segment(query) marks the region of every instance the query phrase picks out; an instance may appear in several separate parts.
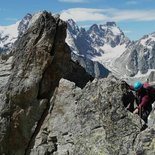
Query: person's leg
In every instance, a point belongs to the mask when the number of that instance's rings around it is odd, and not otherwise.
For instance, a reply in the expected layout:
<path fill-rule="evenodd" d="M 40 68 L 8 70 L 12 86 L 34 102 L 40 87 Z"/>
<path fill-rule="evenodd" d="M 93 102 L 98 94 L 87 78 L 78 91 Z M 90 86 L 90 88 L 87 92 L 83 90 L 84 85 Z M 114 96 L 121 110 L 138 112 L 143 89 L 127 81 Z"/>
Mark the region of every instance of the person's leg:
<path fill-rule="evenodd" d="M 148 117 L 148 112 L 147 111 L 143 111 L 141 115 L 141 117 L 144 121 L 147 125 L 148 119 L 147 120 Z"/>
<path fill-rule="evenodd" d="M 142 112 L 141 117 L 144 121 L 146 123 L 142 126 L 141 131 L 145 130 L 148 126 L 147 124 L 148 122 L 148 117 L 150 113 L 150 112 L 146 110 Z"/>

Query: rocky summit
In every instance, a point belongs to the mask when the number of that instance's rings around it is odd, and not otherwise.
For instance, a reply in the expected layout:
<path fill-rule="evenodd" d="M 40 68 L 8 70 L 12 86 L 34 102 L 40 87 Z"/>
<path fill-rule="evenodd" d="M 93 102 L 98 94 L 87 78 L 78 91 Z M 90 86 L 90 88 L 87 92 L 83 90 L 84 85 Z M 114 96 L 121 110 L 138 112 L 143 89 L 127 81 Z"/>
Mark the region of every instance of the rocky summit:
<path fill-rule="evenodd" d="M 25 151 L 28 146 L 40 123 L 43 119 L 49 106 L 49 102 L 61 78 L 65 78 L 76 83 L 76 85 L 82 88 L 90 80 L 92 80 L 92 77 L 86 73 L 84 69 L 77 64 L 74 63 L 71 59 L 71 55 L 68 47 L 65 43 L 66 31 L 66 23 L 61 20 L 57 17 L 54 18 L 50 13 L 44 12 L 40 12 L 33 17 L 30 24 L 28 29 L 22 37 L 16 42 L 16 46 L 12 52 L 14 54 L 14 58 L 12 61 L 11 74 L 10 72 L 9 80 L 7 77 L 7 83 L 4 88 L 1 95 L 1 101 L 0 112 L 1 110 L 0 121 L 1 126 L 0 129 L 0 154 L 11 155 L 20 155 L 25 154 Z"/>
<path fill-rule="evenodd" d="M 54 16 L 50 13 L 43 11 L 33 16 L 29 23 L 28 28 L 16 42 L 11 52 L 11 57 L 1 61 L 1 68 L 5 68 L 2 72 L 4 76 L 0 76 L 4 82 L 1 86 L 0 97 L 0 155 L 135 155 L 155 155 L 155 129 L 151 127 L 141 132 L 143 122 L 138 115 L 133 114 L 126 110 L 124 105 L 130 98 L 130 93 L 126 87 L 126 84 L 111 76 L 107 78 L 98 80 L 91 77 L 79 64 L 72 61 L 70 48 L 65 42 L 67 24 L 58 17 L 60 16 Z M 5 66 L 8 66 L 7 70 Z"/>

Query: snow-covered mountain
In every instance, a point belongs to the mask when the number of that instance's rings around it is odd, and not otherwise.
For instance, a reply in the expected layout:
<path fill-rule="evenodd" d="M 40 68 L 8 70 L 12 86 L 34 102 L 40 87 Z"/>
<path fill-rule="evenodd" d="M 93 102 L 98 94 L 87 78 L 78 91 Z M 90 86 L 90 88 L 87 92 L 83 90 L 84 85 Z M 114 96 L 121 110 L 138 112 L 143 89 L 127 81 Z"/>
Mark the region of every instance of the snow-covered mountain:
<path fill-rule="evenodd" d="M 153 71 L 155 70 L 155 33 L 153 33 L 148 35 L 147 35 L 142 38 L 136 42 L 125 51 L 115 62 L 115 66 L 116 66 L 123 71 L 124 71 L 127 76 L 135 76 L 140 77 L 148 75 Z"/>
<path fill-rule="evenodd" d="M 97 57 L 102 55 L 103 54 L 108 53 L 112 50 L 113 52 L 115 48 L 118 52 L 118 49 L 124 51 L 127 46 L 130 42 L 130 41 L 119 28 L 120 27 L 117 27 L 115 22 L 108 22 L 104 25 L 99 25 L 95 24 L 90 27 L 87 31 L 83 28 L 79 28 L 74 21 L 70 19 L 69 21 L 68 19 L 68 26 L 67 37 L 66 41 L 72 49 L 74 53 L 89 57 L 93 59 L 97 56 Z"/>
<path fill-rule="evenodd" d="M 115 22 L 107 22 L 107 23 L 103 25 L 99 25 L 95 24 L 91 26 L 87 31 L 83 28 L 79 28 L 74 21 L 70 19 L 69 21 L 68 19 L 68 26 L 66 42 L 67 42 L 73 52 L 74 53 L 83 57 L 99 63 L 106 67 L 109 70 L 115 73 L 115 74 L 119 74 L 119 70 L 113 65 L 114 61 L 123 54 L 131 43 L 131 42 L 124 34 L 121 30 L 116 24 Z"/>
<path fill-rule="evenodd" d="M 139 40 L 135 42 L 131 42 L 124 34 L 121 29 L 117 26 L 115 22 L 108 22 L 104 25 L 100 25 L 94 24 L 87 30 L 83 28 L 79 28 L 73 20 L 68 20 L 68 28 L 66 41 L 74 53 L 85 59 L 88 59 L 94 62 L 97 62 L 106 68 L 116 76 L 120 78 L 126 78 L 133 77 L 129 80 L 133 82 L 136 78 L 140 78 L 145 81 L 150 74 L 152 75 L 151 72 L 155 71 L 155 33 L 150 34 L 145 36 Z"/>
<path fill-rule="evenodd" d="M 27 14 L 21 21 L 19 21 L 12 25 L 6 26 L 0 26 L 0 53 L 3 52 L 7 52 L 9 49 L 10 51 L 10 49 L 16 40 L 17 40 L 18 36 L 20 36 L 24 33 L 27 28 L 29 22 L 32 17 L 32 15 L 31 14 Z"/>
<path fill-rule="evenodd" d="M 9 26 L 0 26 L 0 52 L 3 52 L 8 50 L 16 40 L 18 36 L 18 28 L 17 30 L 19 23 L 18 21 L 17 23 Z"/>

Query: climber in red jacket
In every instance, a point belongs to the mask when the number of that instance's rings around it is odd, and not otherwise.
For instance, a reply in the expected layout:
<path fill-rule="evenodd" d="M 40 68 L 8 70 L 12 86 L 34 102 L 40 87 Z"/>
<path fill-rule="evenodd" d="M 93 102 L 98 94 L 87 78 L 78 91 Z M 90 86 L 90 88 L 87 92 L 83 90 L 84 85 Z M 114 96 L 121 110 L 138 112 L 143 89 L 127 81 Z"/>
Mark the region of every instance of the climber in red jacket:
<path fill-rule="evenodd" d="M 150 97 L 149 93 L 142 83 L 138 81 L 136 82 L 135 82 L 133 86 L 130 86 L 131 89 L 135 91 L 136 91 L 136 100 L 137 106 L 135 110 L 134 109 L 133 113 L 141 115 L 139 116 L 145 121 L 146 125 L 148 121 L 148 117 L 150 113 L 152 110 L 152 101 Z"/>

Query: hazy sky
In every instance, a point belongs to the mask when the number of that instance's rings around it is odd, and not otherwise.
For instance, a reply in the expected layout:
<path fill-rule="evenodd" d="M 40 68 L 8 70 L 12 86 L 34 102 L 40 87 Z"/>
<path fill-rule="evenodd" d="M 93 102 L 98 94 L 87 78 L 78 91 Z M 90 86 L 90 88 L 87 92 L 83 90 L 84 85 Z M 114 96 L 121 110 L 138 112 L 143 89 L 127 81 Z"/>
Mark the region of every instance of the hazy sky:
<path fill-rule="evenodd" d="M 108 21 L 115 21 L 117 24 L 123 31 L 131 40 L 135 40 L 140 38 L 144 35 L 155 32 L 155 0 L 22 0 L 1 0 L 0 11 L 0 25 L 9 25 L 14 23 L 24 17 L 27 13 L 31 13 L 31 14 L 35 13 L 39 11 L 45 10 L 49 11 L 53 13 L 59 13 L 63 19 L 71 18 L 75 20 L 78 24 L 80 26 L 88 28 L 91 25 L 95 23 L 99 24 L 103 24 Z"/>

